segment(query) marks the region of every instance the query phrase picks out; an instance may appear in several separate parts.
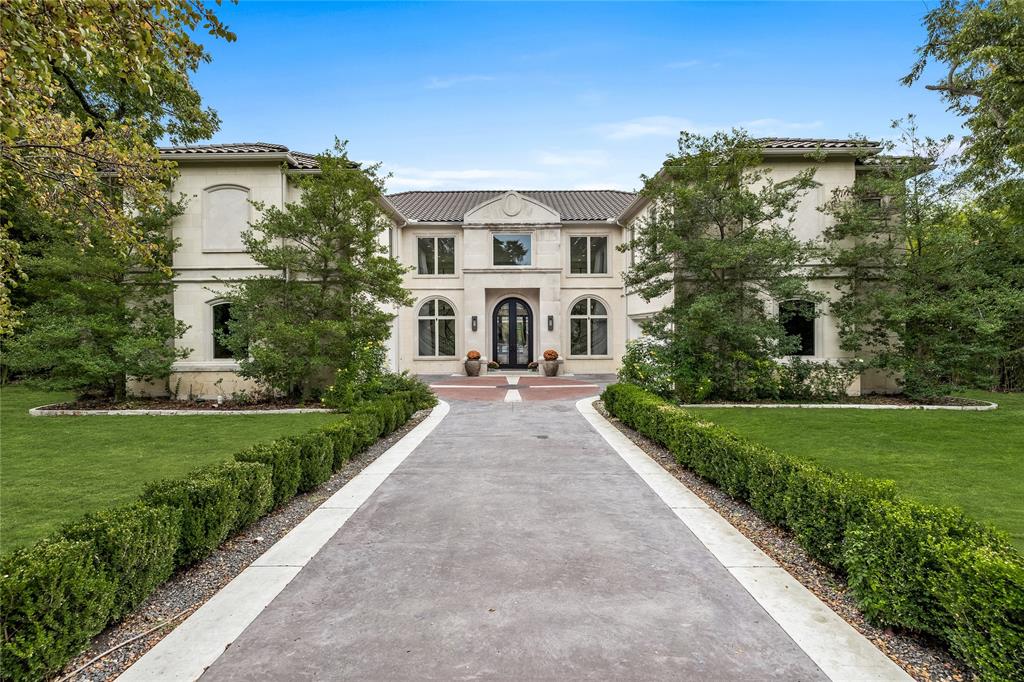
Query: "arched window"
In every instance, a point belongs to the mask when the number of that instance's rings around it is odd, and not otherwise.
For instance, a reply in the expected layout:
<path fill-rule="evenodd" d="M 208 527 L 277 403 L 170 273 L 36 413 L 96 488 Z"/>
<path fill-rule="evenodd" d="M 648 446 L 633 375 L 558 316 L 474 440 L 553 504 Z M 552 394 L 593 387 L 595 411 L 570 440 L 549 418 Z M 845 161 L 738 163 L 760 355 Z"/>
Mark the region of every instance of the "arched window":
<path fill-rule="evenodd" d="M 202 207 L 203 218 L 202 223 L 202 247 L 204 251 L 215 252 L 241 252 L 245 249 L 241 234 L 249 228 L 250 209 L 248 188 L 235 185 L 219 185 L 208 188 L 204 191 Z"/>
<path fill-rule="evenodd" d="M 601 356 L 608 355 L 608 315 L 606 305 L 597 298 L 585 297 L 575 302 L 570 311 L 570 354 L 576 356 Z"/>
<path fill-rule="evenodd" d="M 779 318 L 787 336 L 795 337 L 798 343 L 795 355 L 806 356 L 816 356 L 815 339 L 815 305 L 812 301 L 800 300 L 790 300 L 779 303 Z"/>
<path fill-rule="evenodd" d="M 418 313 L 418 355 L 425 357 L 453 357 L 456 353 L 455 313 L 453 306 L 443 299 L 429 299 L 420 306 Z"/>
<path fill-rule="evenodd" d="M 213 355 L 214 359 L 230 359 L 234 357 L 233 353 L 224 342 L 224 338 L 229 332 L 230 308 L 230 303 L 222 302 L 212 305 L 212 317 Z"/>

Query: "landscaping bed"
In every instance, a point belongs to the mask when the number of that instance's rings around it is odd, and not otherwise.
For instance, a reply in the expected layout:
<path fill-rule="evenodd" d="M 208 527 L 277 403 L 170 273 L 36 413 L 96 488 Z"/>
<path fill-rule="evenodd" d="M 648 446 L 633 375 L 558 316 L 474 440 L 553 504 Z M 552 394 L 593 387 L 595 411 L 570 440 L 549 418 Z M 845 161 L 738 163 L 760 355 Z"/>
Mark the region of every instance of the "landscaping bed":
<path fill-rule="evenodd" d="M 169 398 L 133 398 L 125 400 L 117 401 L 107 399 L 79 400 L 43 405 L 35 409 L 42 411 L 69 411 L 82 412 L 135 411 L 139 410 L 154 411 L 163 410 L 172 411 L 195 410 L 205 410 L 222 412 L 241 411 L 251 412 L 308 409 L 326 409 L 318 402 L 300 402 L 283 399 L 243 400 L 224 400 L 220 402 L 213 400 L 180 400 Z"/>
<path fill-rule="evenodd" d="M 955 409 L 966 408 L 996 409 L 997 404 L 989 401 L 957 396 L 938 396 L 927 399 L 914 399 L 901 394 L 869 394 L 861 396 L 847 396 L 835 401 L 821 402 L 774 400 L 753 400 L 741 402 L 709 401 L 697 404 L 687 404 L 682 407 L 820 407 L 824 408 L 835 407 L 881 407 L 918 409 L 941 408 Z"/>

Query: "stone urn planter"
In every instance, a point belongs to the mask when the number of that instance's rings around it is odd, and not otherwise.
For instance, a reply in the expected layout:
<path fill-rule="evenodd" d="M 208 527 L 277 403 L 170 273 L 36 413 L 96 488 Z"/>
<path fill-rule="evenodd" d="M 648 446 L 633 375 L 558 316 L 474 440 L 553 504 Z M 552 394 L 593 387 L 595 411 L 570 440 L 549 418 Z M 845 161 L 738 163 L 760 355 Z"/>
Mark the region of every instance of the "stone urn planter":
<path fill-rule="evenodd" d="M 551 377 L 557 376 L 561 362 L 558 357 L 558 352 L 552 349 L 544 350 L 543 356 L 544 360 L 540 363 L 546 377 Z"/>
<path fill-rule="evenodd" d="M 481 356 L 479 352 L 474 350 L 472 350 L 467 353 L 467 358 L 464 363 L 464 366 L 467 376 L 474 377 L 479 376 L 481 367 Z"/>

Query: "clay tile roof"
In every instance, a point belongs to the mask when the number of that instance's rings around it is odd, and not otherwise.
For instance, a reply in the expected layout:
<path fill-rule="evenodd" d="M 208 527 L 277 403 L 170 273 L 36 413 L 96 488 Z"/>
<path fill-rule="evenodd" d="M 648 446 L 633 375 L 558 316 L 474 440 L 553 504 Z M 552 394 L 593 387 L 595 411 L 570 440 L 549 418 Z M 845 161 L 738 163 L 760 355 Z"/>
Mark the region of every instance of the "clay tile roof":
<path fill-rule="evenodd" d="M 172 158 L 202 155 L 206 158 L 210 155 L 255 154 L 265 153 L 270 154 L 286 154 L 289 166 L 296 169 L 317 169 L 317 163 L 314 155 L 290 150 L 287 146 L 261 142 L 243 142 L 241 143 L 229 143 L 194 145 L 171 147 L 160 147 L 159 152 L 162 158 Z"/>
<path fill-rule="evenodd" d="M 484 202 L 506 193 L 506 190 L 481 190 L 477 191 L 409 191 L 387 195 L 388 199 L 401 215 L 410 221 L 427 222 L 461 222 L 466 212 Z M 615 219 L 635 198 L 637 194 L 616 190 L 541 190 L 518 192 L 556 210 L 564 221 L 602 221 Z"/>
<path fill-rule="evenodd" d="M 844 150 L 873 149 L 879 147 L 879 143 L 875 141 L 852 139 L 802 138 L 759 138 L 755 141 L 764 148 L 772 150 L 813 150 L 817 149 L 832 150 Z"/>

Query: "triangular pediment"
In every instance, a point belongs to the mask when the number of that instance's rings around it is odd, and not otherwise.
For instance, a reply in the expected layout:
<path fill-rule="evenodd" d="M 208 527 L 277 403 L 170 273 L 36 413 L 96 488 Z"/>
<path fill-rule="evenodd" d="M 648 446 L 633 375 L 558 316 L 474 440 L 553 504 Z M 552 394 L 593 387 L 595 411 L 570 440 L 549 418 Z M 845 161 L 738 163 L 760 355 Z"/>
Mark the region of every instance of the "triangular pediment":
<path fill-rule="evenodd" d="M 532 198 L 515 191 L 509 191 L 481 203 L 466 212 L 464 216 L 464 224 L 556 224 L 561 222 L 561 217 L 555 209 Z"/>

